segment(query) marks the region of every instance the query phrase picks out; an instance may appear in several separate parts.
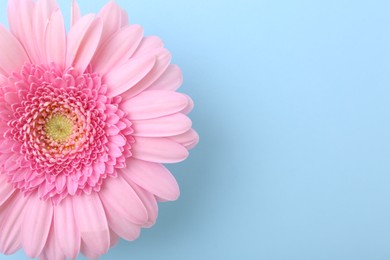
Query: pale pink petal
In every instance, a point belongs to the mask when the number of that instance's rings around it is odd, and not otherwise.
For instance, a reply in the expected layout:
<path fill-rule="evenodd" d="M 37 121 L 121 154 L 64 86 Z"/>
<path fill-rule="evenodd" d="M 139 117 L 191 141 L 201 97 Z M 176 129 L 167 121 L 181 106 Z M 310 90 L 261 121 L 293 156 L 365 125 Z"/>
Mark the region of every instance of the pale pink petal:
<path fill-rule="evenodd" d="M 148 36 L 143 38 L 138 48 L 134 54 L 134 57 L 137 57 L 142 56 L 146 54 L 148 54 L 156 50 L 157 49 L 162 49 L 164 45 L 162 41 L 159 37 L 155 36 Z"/>
<path fill-rule="evenodd" d="M 101 202 L 97 193 L 92 193 L 89 195 L 82 194 L 73 198 L 73 203 L 75 219 L 77 220 L 77 224 L 81 233 L 82 243 L 84 251 L 84 253 L 88 253 L 87 257 L 96 258 L 101 255 L 106 253 L 108 251 L 110 244 L 109 230 L 105 213 Z"/>
<path fill-rule="evenodd" d="M 113 247 L 114 246 L 119 242 L 120 238 L 118 235 L 111 230 L 110 231 L 110 247 Z"/>
<path fill-rule="evenodd" d="M 121 9 L 118 4 L 114 1 L 110 1 L 102 8 L 98 15 L 102 19 L 103 23 L 103 28 L 101 42 L 104 43 L 109 37 L 120 29 L 122 21 L 121 20 Z"/>
<path fill-rule="evenodd" d="M 53 62 L 63 68 L 65 64 L 66 50 L 66 35 L 64 22 L 61 11 L 59 9 L 53 13 L 47 25 L 45 33 L 45 41 L 46 59 L 48 63 Z"/>
<path fill-rule="evenodd" d="M 84 72 L 94 55 L 97 47 L 100 41 L 101 34 L 102 30 L 102 22 L 100 18 L 95 19 L 94 15 L 86 15 L 79 20 L 70 30 L 67 40 L 67 47 L 66 66 L 69 67 L 73 66 L 74 68 L 80 72 Z"/>
<path fill-rule="evenodd" d="M 81 17 L 80 9 L 78 4 L 76 0 L 72 0 L 71 11 L 71 26 L 75 25 Z"/>
<path fill-rule="evenodd" d="M 123 109 L 129 113 L 129 119 L 134 120 L 139 120 L 155 118 L 164 116 L 174 114 L 179 112 L 186 107 L 187 107 L 188 101 L 187 97 L 184 95 L 176 92 L 168 91 L 156 90 L 151 91 L 145 91 L 135 97 L 125 101 L 122 104 Z"/>
<path fill-rule="evenodd" d="M 195 130 L 191 129 L 188 131 L 180 135 L 170 137 L 168 138 L 182 145 L 188 149 L 191 149 L 195 147 L 199 141 L 199 136 Z"/>
<path fill-rule="evenodd" d="M 10 197 L 15 191 L 15 189 L 11 184 L 7 182 L 7 178 L 2 173 L 0 176 L 0 206 L 4 204 Z"/>
<path fill-rule="evenodd" d="M 51 201 L 43 201 L 39 199 L 37 193 L 33 193 L 28 199 L 28 204 L 26 209 L 29 214 L 26 214 L 23 222 L 22 231 L 22 243 L 26 253 L 29 257 L 34 258 L 40 255 L 43 249 L 46 242 L 52 221 L 53 215 L 53 207 Z"/>
<path fill-rule="evenodd" d="M 188 153 L 187 149 L 183 146 L 167 138 L 154 138 L 140 137 L 136 137 L 135 142 L 132 146 L 132 151 L 134 158 L 140 159 L 146 161 L 162 163 L 174 163 L 179 162 L 184 160 L 188 157 Z"/>
<path fill-rule="evenodd" d="M 125 27 L 125 26 L 129 25 L 129 20 L 127 12 L 125 10 L 121 9 L 121 27 Z"/>
<path fill-rule="evenodd" d="M 143 34 L 143 29 L 138 25 L 130 25 L 132 26 L 125 27 L 121 29 L 117 32 L 112 35 L 102 46 L 97 52 L 92 62 L 93 68 L 97 71 L 102 75 L 105 75 L 113 67 L 122 64 L 129 59 L 136 49 L 140 42 L 142 38 Z"/>
<path fill-rule="evenodd" d="M 25 209 L 26 204 L 28 199 L 24 198 L 22 192 L 17 192 L 15 196 L 12 199 L 12 203 L 3 210 L 5 210 L 3 219 L 0 228 L 0 247 L 1 251 L 5 254 L 12 254 L 18 250 L 21 246 L 21 234 L 23 221 L 26 210 Z"/>
<path fill-rule="evenodd" d="M 123 218 L 136 224 L 143 225 L 148 219 L 147 212 L 142 202 L 139 198 L 134 190 L 127 183 L 122 177 L 119 176 L 116 178 L 107 179 L 99 194 L 107 213 L 112 217 L 113 216 L 117 218 Z"/>
<path fill-rule="evenodd" d="M 134 131 L 134 136 L 153 137 L 162 137 L 178 135 L 187 132 L 191 127 L 192 123 L 190 119 L 186 116 L 180 113 L 175 114 L 166 116 L 158 118 L 143 120 L 135 120 L 131 122 L 133 123 L 132 127 Z"/>
<path fill-rule="evenodd" d="M 0 50 L 2 50 L 0 53 L 0 69 L 10 75 L 13 72 L 19 72 L 22 67 L 24 63 L 30 61 L 27 55 L 19 41 L 11 34 L 0 24 Z"/>
<path fill-rule="evenodd" d="M 119 95 L 123 93 L 132 87 L 145 77 L 151 70 L 154 66 L 156 61 L 155 57 L 150 55 L 146 55 L 138 58 L 131 59 L 127 61 L 122 65 L 115 68 L 111 70 L 104 76 L 103 81 L 107 84 L 108 88 L 108 96 L 113 97 Z"/>
<path fill-rule="evenodd" d="M 185 114 L 189 114 L 192 110 L 194 107 L 194 103 L 191 97 L 190 97 L 186 95 L 187 99 L 188 99 L 188 103 L 187 107 L 182 110 L 181 113 Z"/>
<path fill-rule="evenodd" d="M 130 159 L 127 164 L 127 168 L 122 170 L 123 176 L 128 182 L 132 181 L 144 189 L 168 201 L 172 201 L 177 199 L 179 197 L 180 193 L 179 187 L 173 175 L 162 164 L 156 163 L 147 162 L 135 159 Z"/>
<path fill-rule="evenodd" d="M 128 182 L 136 192 L 142 201 L 146 208 L 148 213 L 148 222 L 143 225 L 143 227 L 145 227 L 149 228 L 154 225 L 158 216 L 158 207 L 157 202 L 155 196 L 151 193 L 145 190 L 131 181 Z"/>
<path fill-rule="evenodd" d="M 33 17 L 35 6 L 35 2 L 32 0 L 16 0 L 16 13 L 12 12 L 18 17 L 13 21 L 16 25 L 11 27 L 12 31 L 14 29 L 16 30 L 12 32 L 20 42 L 26 51 L 29 57 L 32 62 L 40 64 L 41 62 L 39 55 L 35 34 L 33 27 Z"/>
<path fill-rule="evenodd" d="M 80 250 L 80 246 L 81 240 L 80 233 L 79 229 L 77 225 L 77 221 L 74 216 L 74 212 L 73 207 L 72 198 L 68 197 L 59 204 L 54 207 L 54 224 L 56 236 L 58 243 L 58 245 L 62 250 L 66 257 L 73 259 L 76 258 Z"/>
<path fill-rule="evenodd" d="M 169 65 L 169 64 L 171 60 L 171 54 L 165 49 L 160 49 L 162 50 L 157 50 L 156 58 L 156 62 L 154 66 L 150 72 L 139 82 L 134 86 L 125 92 L 122 96 L 124 99 L 128 99 L 135 96 L 140 93 L 146 89 L 160 77 L 165 71 Z"/>
<path fill-rule="evenodd" d="M 165 72 L 147 89 L 150 90 L 170 90 L 174 91 L 178 89 L 182 84 L 183 80 L 183 76 L 181 70 L 177 65 L 174 64 L 170 64 L 172 65 L 169 65 Z"/>
<path fill-rule="evenodd" d="M 55 0 L 38 0 L 35 6 L 33 15 L 32 22 L 34 33 L 34 38 L 29 41 L 35 41 L 35 45 L 37 54 L 37 56 L 41 62 L 46 61 L 46 48 L 50 46 L 46 45 L 45 47 L 45 40 L 47 43 L 47 37 L 46 28 L 50 19 L 52 19 L 54 12 L 58 12 L 58 6 Z M 52 43 L 61 45 L 62 37 L 65 36 L 61 36 L 58 40 L 57 38 L 52 39 Z M 59 34 L 51 35 L 53 37 L 57 37 L 61 32 L 61 28 L 57 27 L 56 30 L 60 30 Z M 61 22 L 63 23 L 63 19 Z M 50 29 L 53 30 L 53 28 Z"/>
<path fill-rule="evenodd" d="M 62 239 L 61 234 L 57 234 L 55 230 L 53 225 L 52 224 L 49 234 L 42 256 L 39 258 L 42 260 L 64 260 L 67 258 L 66 257 L 59 246 L 58 242 Z M 64 226 L 66 226 L 66 223 L 63 223 Z"/>

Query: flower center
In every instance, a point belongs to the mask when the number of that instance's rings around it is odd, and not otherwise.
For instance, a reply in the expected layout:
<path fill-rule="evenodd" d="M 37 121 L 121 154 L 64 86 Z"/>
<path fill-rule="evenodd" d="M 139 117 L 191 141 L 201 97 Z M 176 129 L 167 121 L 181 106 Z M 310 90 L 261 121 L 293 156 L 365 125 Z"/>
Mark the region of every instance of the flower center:
<path fill-rule="evenodd" d="M 46 122 L 45 127 L 45 131 L 48 137 L 57 142 L 59 142 L 66 141 L 71 134 L 72 134 L 73 124 L 71 120 L 65 116 L 60 114 L 56 114 L 49 118 Z"/>

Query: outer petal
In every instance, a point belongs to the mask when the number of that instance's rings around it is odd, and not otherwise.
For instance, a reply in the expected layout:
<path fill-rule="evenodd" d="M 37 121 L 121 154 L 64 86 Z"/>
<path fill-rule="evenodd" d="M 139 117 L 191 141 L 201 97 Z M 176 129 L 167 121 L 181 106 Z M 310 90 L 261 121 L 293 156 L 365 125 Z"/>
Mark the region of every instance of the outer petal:
<path fill-rule="evenodd" d="M 156 162 L 161 163 L 176 163 L 184 160 L 188 157 L 188 153 L 187 149 L 183 146 L 167 138 L 154 138 L 136 137 L 135 142 L 132 146 L 132 151 L 134 158 L 140 159 L 146 161 Z"/>
<path fill-rule="evenodd" d="M 156 62 L 153 68 L 148 74 L 146 77 L 145 77 L 138 83 L 130 89 L 123 94 L 123 99 L 128 99 L 140 93 L 146 89 L 153 83 L 162 75 L 169 65 L 171 60 L 171 54 L 165 49 L 159 49 L 161 50 L 156 50 Z"/>
<path fill-rule="evenodd" d="M 129 182 L 133 189 L 135 190 L 142 201 L 146 208 L 148 213 L 148 222 L 143 225 L 143 227 L 150 227 L 154 225 L 156 221 L 158 214 L 158 207 L 156 199 L 154 195 L 140 187 L 133 182 Z"/>
<path fill-rule="evenodd" d="M 56 238 L 60 236 L 59 235 L 58 233 L 57 235 L 54 228 L 52 224 L 49 234 L 44 250 L 40 257 L 41 260 L 65 260 L 66 258 L 58 244 L 59 240 Z"/>
<path fill-rule="evenodd" d="M 147 212 L 142 202 L 137 195 L 137 193 L 126 182 L 120 175 L 116 178 L 111 178 L 106 181 L 99 195 L 102 200 L 104 206 L 111 217 L 115 216 L 115 218 L 123 218 L 136 224 L 143 225 L 148 219 Z"/>
<path fill-rule="evenodd" d="M 53 207 L 50 201 L 43 201 L 39 199 L 37 193 L 33 193 L 28 199 L 28 205 L 27 210 L 28 214 L 26 214 L 24 220 L 22 230 L 22 242 L 26 253 L 29 257 L 34 258 L 40 255 L 46 243 L 52 221 L 53 215 Z"/>
<path fill-rule="evenodd" d="M 96 54 L 92 63 L 93 64 L 94 70 L 98 71 L 101 75 L 105 75 L 112 67 L 122 64 L 129 59 L 136 49 L 142 39 L 143 33 L 142 27 L 138 25 L 130 25 L 132 26 L 125 27 L 113 34 L 99 50 Z"/>
<path fill-rule="evenodd" d="M 173 136 L 181 134 L 186 132 L 191 129 L 192 122 L 188 117 L 180 113 L 178 113 L 171 115 L 153 119 L 132 121 L 133 123 L 132 127 L 134 131 L 134 136 L 153 137 L 160 137 Z"/>
<path fill-rule="evenodd" d="M 48 63 L 53 62 L 59 65 L 63 68 L 65 63 L 66 51 L 66 35 L 64 21 L 60 10 L 58 8 L 57 11 L 53 13 L 47 26 L 45 33 L 45 42 L 46 58 Z"/>
<path fill-rule="evenodd" d="M 7 182 L 7 179 L 5 175 L 1 174 L 0 177 L 0 206 L 2 206 L 5 202 L 9 201 L 8 200 L 15 191 L 15 189 L 12 185 Z"/>
<path fill-rule="evenodd" d="M 79 72 L 84 72 L 91 60 L 94 55 L 100 41 L 101 34 L 102 30 L 102 23 L 100 18 L 95 19 L 93 15 L 86 15 L 79 20 L 71 29 L 68 35 L 67 42 L 67 46 L 66 67 L 75 67 Z"/>
<path fill-rule="evenodd" d="M 199 136 L 195 130 L 191 129 L 188 131 L 180 135 L 170 137 L 168 138 L 182 145 L 188 149 L 191 149 L 195 147 L 199 141 Z"/>
<path fill-rule="evenodd" d="M 9 75 L 13 72 L 17 72 L 21 69 L 25 62 L 30 61 L 22 46 L 16 38 L 11 34 L 0 24 L 0 49 L 2 50 L 0 53 L 0 71 Z"/>
<path fill-rule="evenodd" d="M 48 21 L 52 19 L 54 12 L 58 12 L 58 6 L 55 0 L 38 0 L 35 5 L 32 22 L 34 35 L 34 38 L 29 40 L 34 42 L 37 54 L 39 61 L 44 62 L 46 58 L 46 49 L 48 46 L 45 47 L 45 40 L 47 43 L 47 39 L 46 34 Z M 62 45 L 62 38 L 54 38 L 53 41 L 58 40 L 54 43 L 56 44 Z M 58 27 L 55 29 L 61 32 L 61 28 Z M 55 37 L 60 35 L 58 34 L 51 36 Z M 62 19 L 62 16 L 59 17 Z M 63 23 L 63 19 L 61 22 Z"/>
<path fill-rule="evenodd" d="M 134 55 L 134 57 L 137 57 L 142 56 L 146 54 L 148 54 L 156 50 L 157 49 L 162 49 L 164 45 L 162 41 L 159 37 L 155 36 L 148 36 L 144 38 L 143 39 Z"/>
<path fill-rule="evenodd" d="M 80 9 L 78 4 L 76 0 L 72 0 L 71 11 L 71 26 L 75 25 L 81 17 Z"/>
<path fill-rule="evenodd" d="M 9 15 L 15 15 L 15 18 L 10 18 L 10 22 L 16 23 L 11 27 L 11 31 L 21 43 L 26 51 L 32 62 L 40 64 L 41 60 L 39 58 L 39 54 L 37 46 L 37 39 L 36 39 L 33 27 L 33 17 L 35 6 L 35 2 L 32 0 L 13 0 L 16 2 L 9 5 Z"/>
<path fill-rule="evenodd" d="M 121 13 L 122 11 L 118 4 L 114 1 L 110 1 L 102 8 L 98 15 L 102 19 L 103 23 L 102 40 L 101 42 L 104 43 L 109 37 L 120 29 L 122 21 L 121 20 Z"/>
<path fill-rule="evenodd" d="M 179 197 L 180 193 L 179 187 L 175 179 L 171 173 L 161 164 L 142 161 L 140 160 L 132 159 L 127 163 L 128 167 L 122 170 L 123 176 L 128 182 L 133 182 L 135 183 L 144 189 L 154 194 L 159 197 L 169 201 L 175 200 Z"/>
<path fill-rule="evenodd" d="M 181 70 L 177 65 L 173 64 L 171 64 L 161 76 L 161 77 L 156 80 L 148 89 L 149 90 L 172 90 L 174 91 L 178 89 L 182 84 L 183 80 L 183 76 Z"/>
<path fill-rule="evenodd" d="M 168 91 L 156 90 L 151 91 L 147 91 L 143 92 L 137 96 L 123 102 L 122 106 L 125 111 L 129 113 L 129 119 L 134 120 L 139 120 L 155 118 L 173 114 L 178 113 L 188 105 L 188 100 L 185 95 L 176 92 Z"/>
<path fill-rule="evenodd" d="M 139 58 L 130 59 L 122 65 L 115 68 L 109 71 L 104 77 L 104 83 L 106 83 L 108 87 L 108 96 L 113 97 L 119 95 L 123 93 L 132 87 L 145 77 L 151 70 L 154 66 L 156 60 L 154 56 L 149 55 L 147 56 L 143 56 Z"/>
<path fill-rule="evenodd" d="M 0 247 L 1 251 L 5 254 L 12 254 L 18 250 L 21 246 L 21 233 L 24 216 L 26 211 L 25 209 L 28 199 L 24 198 L 21 192 L 17 192 L 13 198 L 11 203 L 4 209 L 4 218 L 1 223 L 0 230 Z"/>
<path fill-rule="evenodd" d="M 75 220 L 73 207 L 72 198 L 68 197 L 59 204 L 55 206 L 54 211 L 54 227 L 58 245 L 67 258 L 75 259 L 79 253 L 81 241 L 80 232 Z"/>
<path fill-rule="evenodd" d="M 81 233 L 82 243 L 82 248 L 83 252 L 87 254 L 87 257 L 96 258 L 101 255 L 107 252 L 110 245 L 110 241 L 109 230 L 105 213 L 101 202 L 98 195 L 96 193 L 92 193 L 89 195 L 82 194 L 73 198 L 73 203 L 75 218 L 76 219 Z"/>

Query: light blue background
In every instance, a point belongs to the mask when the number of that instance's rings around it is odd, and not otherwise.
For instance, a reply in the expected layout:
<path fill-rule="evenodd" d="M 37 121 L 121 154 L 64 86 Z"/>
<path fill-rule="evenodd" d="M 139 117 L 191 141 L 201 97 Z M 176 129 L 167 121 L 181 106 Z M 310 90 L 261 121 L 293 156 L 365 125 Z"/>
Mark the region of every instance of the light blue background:
<path fill-rule="evenodd" d="M 331 260 L 390 260 L 390 5 L 390 1 L 316 0 L 244 0 L 240 1 L 212 0 L 183 1 L 179 0 L 117 0 L 128 11 L 132 22 L 144 25 L 146 34 L 161 36 L 185 74 L 185 83 L 181 90 L 191 95 L 196 103 L 196 109 L 190 114 L 202 140 L 188 160 L 178 165 L 170 166 L 181 186 L 182 196 L 177 202 L 161 204 L 158 222 L 152 229 L 144 230 L 140 239 L 133 243 L 122 242 L 101 259 L 190 259 L 238 259 L 303 260 L 322 259 Z M 97 12 L 105 1 L 85 1 L 79 1 L 83 12 Z M 61 1 L 65 16 L 69 17 L 69 1 Z M 5 1 L 1 0 L 1 22 L 5 24 Z M 24 252 L 10 257 L 0 257 L 0 259 L 25 259 Z"/>

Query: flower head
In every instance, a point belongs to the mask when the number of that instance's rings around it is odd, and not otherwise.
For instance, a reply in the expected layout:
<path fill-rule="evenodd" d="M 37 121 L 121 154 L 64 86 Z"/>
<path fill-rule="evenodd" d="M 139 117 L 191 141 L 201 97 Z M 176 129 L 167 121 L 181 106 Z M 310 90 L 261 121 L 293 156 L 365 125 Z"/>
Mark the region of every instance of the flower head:
<path fill-rule="evenodd" d="M 170 64 L 170 55 L 158 37 L 144 37 L 141 26 L 128 24 L 126 13 L 113 1 L 109 2 L 98 15 L 81 15 L 76 1 L 72 3 L 72 24 L 67 34 L 62 16 L 55 0 L 10 0 L 8 9 L 10 32 L 0 25 L 0 229 L 0 248 L 3 253 L 10 254 L 23 247 L 29 257 L 44 259 L 55 259 L 76 258 L 80 251 L 91 259 L 105 253 L 120 237 L 131 241 L 138 237 L 141 227 L 150 227 L 155 223 L 157 216 L 157 201 L 175 200 L 180 193 L 175 179 L 162 164 L 182 161 L 189 155 L 187 150 L 196 145 L 199 136 L 191 128 L 191 120 L 185 115 L 192 109 L 193 103 L 189 97 L 176 91 L 182 83 L 181 70 L 175 65 Z"/>

